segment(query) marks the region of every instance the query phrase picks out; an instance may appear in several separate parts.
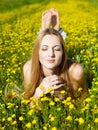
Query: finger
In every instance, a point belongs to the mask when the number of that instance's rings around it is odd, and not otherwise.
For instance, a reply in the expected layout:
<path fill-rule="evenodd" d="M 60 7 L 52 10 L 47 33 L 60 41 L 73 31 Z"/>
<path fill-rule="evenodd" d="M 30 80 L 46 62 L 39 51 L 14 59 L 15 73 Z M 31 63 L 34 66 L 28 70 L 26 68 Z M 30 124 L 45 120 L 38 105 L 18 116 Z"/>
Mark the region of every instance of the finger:
<path fill-rule="evenodd" d="M 55 85 L 51 88 L 55 90 L 64 86 L 64 84 L 58 84 L 60 85 Z"/>
<path fill-rule="evenodd" d="M 52 16 L 55 15 L 55 16 L 59 16 L 58 10 L 56 10 L 53 8 L 50 9 L 50 10 L 52 14 Z"/>
<path fill-rule="evenodd" d="M 58 81 L 56 80 L 60 81 L 63 81 L 63 78 L 59 76 L 55 75 L 54 75 L 50 77 L 51 82 Z"/>

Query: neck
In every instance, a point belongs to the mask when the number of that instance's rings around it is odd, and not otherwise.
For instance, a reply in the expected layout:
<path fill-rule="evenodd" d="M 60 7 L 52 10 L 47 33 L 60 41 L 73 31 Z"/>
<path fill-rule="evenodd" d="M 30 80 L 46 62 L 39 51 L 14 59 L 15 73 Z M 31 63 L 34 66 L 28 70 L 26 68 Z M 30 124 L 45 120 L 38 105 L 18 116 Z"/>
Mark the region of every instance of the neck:
<path fill-rule="evenodd" d="M 58 75 L 59 71 L 58 69 L 43 69 L 43 72 L 45 77 L 48 76 L 56 74 Z"/>

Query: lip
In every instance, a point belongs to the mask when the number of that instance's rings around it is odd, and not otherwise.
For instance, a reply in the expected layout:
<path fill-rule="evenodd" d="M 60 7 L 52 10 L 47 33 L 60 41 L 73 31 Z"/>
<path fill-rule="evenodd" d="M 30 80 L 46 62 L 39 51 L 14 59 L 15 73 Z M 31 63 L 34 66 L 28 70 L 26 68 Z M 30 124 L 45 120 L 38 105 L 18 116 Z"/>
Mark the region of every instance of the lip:
<path fill-rule="evenodd" d="M 48 60 L 49 63 L 54 63 L 56 61 L 53 59 Z"/>

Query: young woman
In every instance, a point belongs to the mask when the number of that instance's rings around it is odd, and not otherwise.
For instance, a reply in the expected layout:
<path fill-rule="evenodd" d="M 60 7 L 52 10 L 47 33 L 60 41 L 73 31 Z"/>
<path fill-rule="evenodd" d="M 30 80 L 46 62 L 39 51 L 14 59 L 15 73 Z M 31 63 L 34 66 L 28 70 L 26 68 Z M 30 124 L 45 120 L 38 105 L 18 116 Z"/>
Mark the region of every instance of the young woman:
<path fill-rule="evenodd" d="M 65 41 L 66 35 L 66 34 L 63 29 L 60 28 L 59 14 L 58 11 L 52 8 L 48 10 L 47 10 L 42 13 L 42 26 L 39 32 L 37 33 L 39 34 L 45 30 L 45 29 L 50 28 L 51 25 L 52 27 L 52 28 L 58 31 L 62 36 Z M 30 60 L 26 62 L 23 67 L 24 78 L 25 86 L 26 86 L 30 83 L 30 79 L 31 75 L 30 77 L 31 67 L 31 60 Z"/>
<path fill-rule="evenodd" d="M 24 65 L 23 70 L 25 86 L 27 86 L 25 89 L 27 97 L 35 96 L 35 97 L 39 98 L 42 93 L 46 94 L 48 89 L 51 88 L 53 89 L 52 92 L 55 95 L 59 97 L 60 93 L 58 93 L 61 89 L 67 90 L 71 97 L 75 99 L 77 95 L 83 98 L 86 95 L 87 91 L 87 85 L 85 79 L 84 72 L 82 66 L 78 63 L 68 58 L 67 59 L 66 48 L 64 42 L 65 37 L 66 39 L 66 33 L 61 29 L 60 28 L 59 16 L 58 11 L 53 9 L 49 9 L 42 14 L 42 28 L 36 41 L 33 49 L 32 56 L 31 60 L 30 60 Z M 78 90 L 81 86 L 82 90 L 81 95 L 77 94 Z M 42 85 L 45 88 L 41 89 Z M 50 29 L 50 28 L 52 24 L 52 29 Z"/>
<path fill-rule="evenodd" d="M 35 98 L 40 98 L 41 94 L 47 94 L 48 90 L 48 89 L 52 89 L 52 93 L 55 94 L 55 91 L 61 89 L 62 91 L 62 89 L 66 90 L 69 95 L 74 99 L 78 97 L 84 98 L 86 93 L 87 93 L 87 87 L 82 66 L 78 63 L 67 58 L 66 49 L 63 38 L 62 37 L 58 31 L 54 29 L 47 29 L 40 33 L 36 40 L 35 45 L 33 49 L 31 61 L 29 62 L 29 66 L 27 62 L 27 66 L 25 65 L 23 70 L 24 74 L 24 78 L 28 85 L 25 90 L 26 94 L 27 97 L 29 98 L 33 96 L 37 97 Z M 80 92 L 78 95 L 78 90 L 81 86 L 82 90 L 80 95 Z M 43 88 L 40 87 L 43 86 Z"/>

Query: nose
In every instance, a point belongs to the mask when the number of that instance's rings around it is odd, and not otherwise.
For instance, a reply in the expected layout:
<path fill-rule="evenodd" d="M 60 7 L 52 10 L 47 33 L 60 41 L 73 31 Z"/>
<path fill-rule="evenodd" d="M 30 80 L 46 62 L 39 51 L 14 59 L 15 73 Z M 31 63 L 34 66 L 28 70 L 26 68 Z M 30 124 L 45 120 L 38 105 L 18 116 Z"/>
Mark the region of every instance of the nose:
<path fill-rule="evenodd" d="M 54 51 L 51 47 L 51 49 L 49 49 L 48 56 L 50 57 L 54 57 L 55 55 Z"/>

